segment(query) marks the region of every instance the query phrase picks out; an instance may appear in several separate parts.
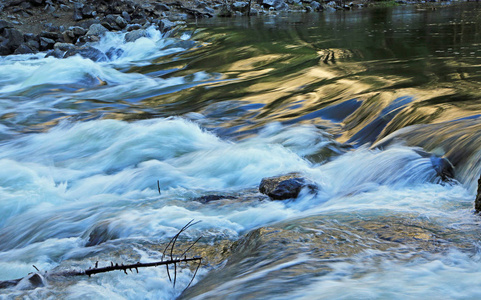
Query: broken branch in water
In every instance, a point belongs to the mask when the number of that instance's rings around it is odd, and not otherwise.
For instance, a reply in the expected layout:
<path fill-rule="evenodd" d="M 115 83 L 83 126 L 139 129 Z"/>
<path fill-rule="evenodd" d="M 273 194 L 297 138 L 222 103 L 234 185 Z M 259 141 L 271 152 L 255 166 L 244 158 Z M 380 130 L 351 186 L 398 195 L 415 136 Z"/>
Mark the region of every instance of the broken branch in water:
<path fill-rule="evenodd" d="M 200 222 L 201 221 L 195 222 L 192 220 L 179 230 L 179 231 L 175 236 L 171 238 L 162 255 L 161 261 L 146 263 L 142 263 L 138 262 L 134 264 L 114 264 L 112 261 L 110 266 L 98 268 L 98 260 L 95 264 L 95 267 L 84 270 L 54 273 L 50 273 L 49 276 L 78 276 L 87 275 L 90 277 L 95 274 L 104 273 L 119 270 L 127 274 L 127 270 L 132 271 L 133 268 L 139 274 L 138 268 L 153 267 L 162 265 L 166 266 L 168 276 L 170 281 L 172 281 L 168 266 L 174 264 L 174 275 L 173 286 L 175 287 L 177 276 L 177 264 L 197 261 L 198 264 L 191 280 L 186 289 L 190 286 L 193 281 L 202 262 L 202 257 L 191 257 L 189 258 L 184 255 L 200 240 L 200 238 L 196 239 L 178 258 L 174 258 L 174 250 L 175 244 L 181 233 L 188 229 L 190 227 Z M 33 266 L 39 273 L 30 273 L 26 278 L 31 284 L 33 288 L 40 286 L 43 286 L 42 276 L 46 274 L 40 274 L 40 270 L 34 265 Z M 13 279 L 15 280 L 0 281 L 0 288 L 7 288 L 16 286 L 25 278 Z M 165 254 L 169 249 L 170 247 L 170 260 L 164 260 Z M 36 283 L 31 279 L 35 276 L 36 281 L 40 283 Z"/>

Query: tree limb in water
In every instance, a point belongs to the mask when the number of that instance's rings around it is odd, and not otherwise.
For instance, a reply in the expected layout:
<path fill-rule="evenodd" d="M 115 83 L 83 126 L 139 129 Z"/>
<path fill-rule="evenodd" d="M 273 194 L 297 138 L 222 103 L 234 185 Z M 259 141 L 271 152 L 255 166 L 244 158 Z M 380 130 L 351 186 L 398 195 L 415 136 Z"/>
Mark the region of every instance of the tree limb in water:
<path fill-rule="evenodd" d="M 190 286 L 193 281 L 202 262 L 202 257 L 185 257 L 186 254 L 200 239 L 195 240 L 182 254 L 179 258 L 175 258 L 173 253 L 175 244 L 181 233 L 199 222 L 192 222 L 195 220 L 191 220 L 173 237 L 171 239 L 163 252 L 161 261 L 146 263 L 142 263 L 138 262 L 134 264 L 114 264 L 112 261 L 110 266 L 98 268 L 98 260 L 94 266 L 96 267 L 78 271 L 79 270 L 55 273 L 50 273 L 49 276 L 79 276 L 86 275 L 90 277 L 91 275 L 119 270 L 127 274 L 127 270 L 135 270 L 139 273 L 138 268 L 153 267 L 165 265 L 169 279 L 172 283 L 172 280 L 168 266 L 174 264 L 174 277 L 173 286 L 175 287 L 177 275 L 177 264 L 197 261 L 198 263 L 196 269 L 192 278 L 186 289 Z M 0 289 L 17 286 L 24 278 L 15 279 L 4 281 L 0 281 Z M 32 266 L 37 270 L 38 273 L 30 273 L 27 277 L 34 287 L 42 285 L 35 285 L 34 281 L 38 281 L 42 282 L 42 277 L 39 270 L 36 266 Z M 170 260 L 164 260 L 165 254 L 170 249 Z"/>

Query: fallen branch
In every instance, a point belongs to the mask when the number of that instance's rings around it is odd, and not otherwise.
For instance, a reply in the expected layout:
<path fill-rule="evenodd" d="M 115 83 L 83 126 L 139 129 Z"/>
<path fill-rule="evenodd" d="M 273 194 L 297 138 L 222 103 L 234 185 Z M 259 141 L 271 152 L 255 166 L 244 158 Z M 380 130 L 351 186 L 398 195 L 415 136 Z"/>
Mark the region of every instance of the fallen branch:
<path fill-rule="evenodd" d="M 78 270 L 48 274 L 48 276 L 61 276 L 65 277 L 72 276 L 84 276 L 86 275 L 90 277 L 95 274 L 104 273 L 118 270 L 128 274 L 126 270 L 130 270 L 133 273 L 132 269 L 139 273 L 138 268 L 153 267 L 165 265 L 169 279 L 172 283 L 172 279 L 169 270 L 169 265 L 174 265 L 174 275 L 173 286 L 175 287 L 177 275 L 177 264 L 197 261 L 198 263 L 192 278 L 186 289 L 190 286 L 193 281 L 202 262 L 202 257 L 191 257 L 189 258 L 184 255 L 201 239 L 199 238 L 192 243 L 190 245 L 179 257 L 175 258 L 173 253 L 175 244 L 181 233 L 199 222 L 192 222 L 195 220 L 191 220 L 173 237 L 171 239 L 163 252 L 161 261 L 142 263 L 138 262 L 133 264 L 120 264 L 111 262 L 110 266 L 104 267 L 98 267 L 98 260 L 95 264 L 96 267 L 78 271 Z M 48 273 L 42 274 L 36 266 L 32 265 L 39 273 L 31 273 L 26 277 L 12 280 L 0 281 L 0 289 L 17 286 L 23 279 L 27 278 L 31 283 L 33 288 L 39 286 L 43 286 L 42 276 Z M 170 260 L 164 260 L 165 254 L 170 249 Z M 35 278 L 36 281 L 40 282 L 40 284 L 35 284 L 31 278 Z"/>

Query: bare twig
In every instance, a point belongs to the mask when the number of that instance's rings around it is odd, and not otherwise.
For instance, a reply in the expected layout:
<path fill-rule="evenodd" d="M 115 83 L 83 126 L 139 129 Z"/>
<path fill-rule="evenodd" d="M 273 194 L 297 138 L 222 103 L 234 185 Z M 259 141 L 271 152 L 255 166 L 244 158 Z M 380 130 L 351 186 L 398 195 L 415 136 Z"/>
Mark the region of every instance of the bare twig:
<path fill-rule="evenodd" d="M 175 244 L 181 233 L 188 229 L 190 227 L 198 223 L 191 220 L 182 228 L 179 231 L 174 237 L 172 237 L 162 254 L 161 261 L 147 263 L 123 264 L 120 265 L 117 263 L 110 262 L 110 266 L 102 267 L 98 267 L 99 263 L 97 260 L 95 263 L 95 267 L 84 270 L 53 273 L 49 275 L 58 276 L 79 276 L 86 275 L 90 277 L 91 275 L 119 270 L 124 272 L 127 276 L 127 270 L 135 269 L 137 273 L 139 273 L 138 268 L 153 267 L 162 265 L 166 266 L 168 276 L 170 281 L 172 282 L 172 280 L 169 269 L 169 265 L 174 265 L 174 274 L 173 285 L 175 289 L 177 278 L 177 264 L 186 263 L 195 261 L 199 262 L 193 276 L 187 288 L 190 286 L 194 279 L 201 264 L 202 257 L 193 257 L 187 258 L 185 255 L 200 239 L 195 240 L 182 254 L 179 258 L 174 258 L 174 250 Z M 16 279 L 7 281 L 0 281 L 0 289 L 3 288 L 12 287 L 18 284 L 23 278 Z M 166 253 L 169 249 L 170 246 L 170 260 L 164 260 Z M 41 271 L 34 265 L 32 266 L 39 272 Z"/>
<path fill-rule="evenodd" d="M 163 261 L 159 261 L 147 263 L 142 263 L 138 262 L 134 264 L 121 265 L 117 264 L 104 267 L 96 268 L 92 268 L 85 270 L 78 271 L 70 273 L 70 275 L 77 276 L 86 275 L 90 276 L 96 274 L 109 272 L 118 270 L 123 271 L 127 274 L 126 270 L 135 269 L 138 273 L 138 268 L 153 267 L 164 265 L 175 264 L 183 262 L 199 261 L 203 258 L 199 257 L 193 257 L 191 258 L 183 258 L 171 260 Z"/>

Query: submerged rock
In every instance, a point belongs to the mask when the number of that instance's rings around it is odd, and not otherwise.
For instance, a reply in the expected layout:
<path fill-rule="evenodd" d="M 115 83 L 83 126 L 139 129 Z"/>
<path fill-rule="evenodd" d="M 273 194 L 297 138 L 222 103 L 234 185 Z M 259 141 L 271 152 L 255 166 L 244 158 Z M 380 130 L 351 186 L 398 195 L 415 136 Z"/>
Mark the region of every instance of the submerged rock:
<path fill-rule="evenodd" d="M 108 222 L 104 222 L 93 228 L 93 230 L 89 233 L 88 240 L 85 246 L 86 247 L 90 247 L 98 245 L 107 241 L 112 240 L 119 238 L 118 234 L 112 230 L 109 226 L 110 225 Z"/>
<path fill-rule="evenodd" d="M 85 58 L 90 59 L 93 61 L 97 62 L 101 62 L 108 61 L 108 59 L 106 55 L 101 51 L 93 47 L 89 46 L 82 46 L 84 47 L 70 49 L 65 53 L 64 58 L 66 58 L 71 56 L 78 55 L 77 54 Z"/>
<path fill-rule="evenodd" d="M 18 282 L 18 283 L 15 288 L 19 290 L 26 290 L 33 289 L 38 287 L 42 287 L 46 286 L 46 281 L 44 276 L 38 273 L 31 273 Z"/>
<path fill-rule="evenodd" d="M 236 199 L 237 198 L 233 196 L 221 195 L 208 195 L 204 196 L 198 197 L 192 199 L 193 201 L 197 201 L 204 204 L 214 201 L 223 200 L 227 199 L 230 200 Z"/>
<path fill-rule="evenodd" d="M 268 196 L 272 200 L 283 200 L 293 198 L 297 198 L 299 194 L 303 188 L 308 188 L 312 192 L 316 192 L 318 188 L 315 183 L 295 173 L 285 175 L 273 177 L 263 178 L 260 184 L 259 189 L 260 192 Z"/>

